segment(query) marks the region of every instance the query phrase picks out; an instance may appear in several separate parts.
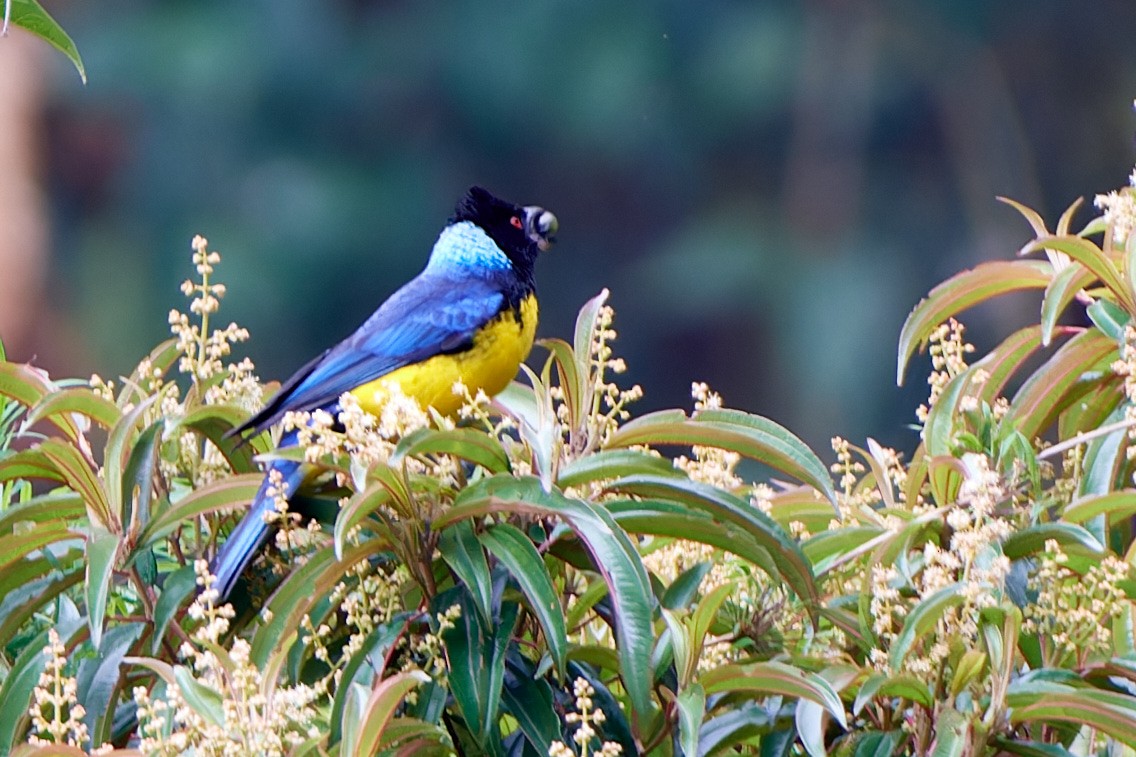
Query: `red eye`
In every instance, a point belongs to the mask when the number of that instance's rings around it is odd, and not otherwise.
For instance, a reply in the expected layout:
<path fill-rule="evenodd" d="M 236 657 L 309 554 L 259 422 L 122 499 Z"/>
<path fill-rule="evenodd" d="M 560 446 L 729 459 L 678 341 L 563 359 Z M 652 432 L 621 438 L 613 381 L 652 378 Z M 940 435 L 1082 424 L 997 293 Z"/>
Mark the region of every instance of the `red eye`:
<path fill-rule="evenodd" d="M 513 216 L 510 220 L 510 224 L 514 227 L 518 229 L 523 229 L 523 223 L 521 219 L 517 216 Z"/>

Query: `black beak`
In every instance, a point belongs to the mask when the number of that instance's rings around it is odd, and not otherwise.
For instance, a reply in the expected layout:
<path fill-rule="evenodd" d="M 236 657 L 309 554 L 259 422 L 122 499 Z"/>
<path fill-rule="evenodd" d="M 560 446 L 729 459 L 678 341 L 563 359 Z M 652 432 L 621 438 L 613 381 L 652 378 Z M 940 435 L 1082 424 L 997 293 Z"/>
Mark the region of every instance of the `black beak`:
<path fill-rule="evenodd" d="M 555 235 L 558 230 L 558 222 L 554 214 L 538 206 L 528 206 L 524 208 L 525 214 L 525 231 L 528 238 L 537 244 L 538 248 L 543 252 L 548 250 L 555 240 Z"/>

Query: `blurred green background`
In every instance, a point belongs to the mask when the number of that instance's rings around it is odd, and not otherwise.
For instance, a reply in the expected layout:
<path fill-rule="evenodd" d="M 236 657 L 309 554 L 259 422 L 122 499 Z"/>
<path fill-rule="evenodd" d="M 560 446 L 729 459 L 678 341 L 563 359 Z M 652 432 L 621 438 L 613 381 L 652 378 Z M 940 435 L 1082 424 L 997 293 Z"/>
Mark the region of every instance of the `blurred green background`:
<path fill-rule="evenodd" d="M 82 51 L 91 82 L 85 88 L 60 54 L 45 55 L 42 179 L 47 193 L 51 260 L 43 310 L 53 314 L 13 358 L 35 358 L 57 375 L 122 374 L 167 333 L 166 312 L 184 303 L 177 286 L 190 272 L 190 238 L 200 232 L 224 256 L 219 276 L 230 288 L 220 314 L 253 332 L 246 349 L 264 378 L 281 378 L 351 330 L 391 291 L 421 268 L 437 231 L 466 187 L 475 182 L 517 202 L 542 204 L 561 219 L 560 243 L 538 263 L 543 335 L 568 336 L 579 305 L 608 286 L 629 374 L 647 393 L 637 410 L 689 405 L 690 381 L 708 381 L 731 404 L 785 423 L 825 456 L 832 434 L 912 449 L 914 410 L 925 395 L 926 358 L 895 388 L 895 345 L 904 316 L 935 282 L 986 259 L 1010 257 L 1031 235 L 1018 214 L 993 199 L 1001 193 L 1036 207 L 1051 223 L 1072 200 L 1124 184 L 1133 162 L 1136 4 L 1128 0 L 1094 2 L 954 0 L 766 2 L 603 0 L 504 2 L 113 0 L 46 3 Z M 980 350 L 1036 315 L 1037 297 L 1016 300 L 963 319 Z"/>

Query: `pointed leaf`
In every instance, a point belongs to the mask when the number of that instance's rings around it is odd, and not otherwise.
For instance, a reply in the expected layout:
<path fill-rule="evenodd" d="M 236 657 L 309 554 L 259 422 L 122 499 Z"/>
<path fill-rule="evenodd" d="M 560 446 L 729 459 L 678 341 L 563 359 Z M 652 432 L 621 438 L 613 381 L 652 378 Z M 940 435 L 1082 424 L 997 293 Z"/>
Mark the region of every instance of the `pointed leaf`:
<path fill-rule="evenodd" d="M 797 703 L 794 714 L 794 720 L 798 736 L 807 753 L 813 757 L 825 757 L 828 753 L 824 741 L 824 710 L 822 706 L 809 700 L 802 700 Z"/>
<path fill-rule="evenodd" d="M 182 696 L 193 711 L 212 724 L 223 729 L 226 721 L 221 693 L 209 687 L 195 679 L 190 669 L 183 665 L 173 666 L 173 675 Z"/>
<path fill-rule="evenodd" d="M 1065 507 L 1061 516 L 1062 520 L 1076 524 L 1085 523 L 1100 515 L 1107 516 L 1109 523 L 1113 524 L 1123 521 L 1136 514 L 1136 489 L 1127 488 L 1102 494 L 1095 494 L 1079 497 Z"/>
<path fill-rule="evenodd" d="M 626 493 L 641 497 L 669 499 L 703 510 L 716 518 L 740 527 L 758 544 L 767 550 L 777 565 L 780 575 L 798 595 L 812 605 L 819 604 L 819 595 L 808 559 L 797 544 L 771 519 L 754 506 L 714 486 L 688 480 L 639 475 L 618 480 L 608 485 L 607 490 Z"/>
<path fill-rule="evenodd" d="M 162 511 L 154 516 L 143 530 L 138 540 L 139 548 L 153 546 L 155 542 L 201 515 L 244 506 L 253 499 L 263 478 L 262 474 L 245 474 L 220 480 L 202 487 L 181 500 L 177 504 Z"/>
<path fill-rule="evenodd" d="M 730 692 L 745 692 L 784 696 L 812 701 L 822 706 L 847 730 L 847 724 L 844 709 L 839 696 L 828 682 L 819 676 L 779 662 L 760 662 L 745 664 L 727 664 L 706 672 L 699 679 L 708 696 Z"/>
<path fill-rule="evenodd" d="M 829 470 L 804 443 L 785 428 L 766 418 L 734 410 L 702 410 L 689 419 L 681 410 L 667 410 L 649 413 L 623 425 L 608 441 L 608 448 L 663 445 L 706 446 L 732 451 L 764 463 L 818 489 L 832 502 L 836 501 Z"/>
<path fill-rule="evenodd" d="M 38 445 L 39 452 L 52 463 L 62 476 L 67 485 L 82 496 L 90 515 L 108 530 L 120 530 L 121 525 L 110 510 L 106 493 L 91 467 L 91 463 L 72 445 L 57 439 L 46 439 Z"/>
<path fill-rule="evenodd" d="M 472 523 L 468 520 L 455 523 L 440 533 L 439 548 L 443 559 L 470 593 L 471 598 L 482 619 L 487 626 L 491 624 L 493 615 L 492 605 L 493 583 L 488 563 L 478 536 L 474 531 Z"/>
<path fill-rule="evenodd" d="M 652 708 L 650 689 L 651 674 L 649 662 L 653 641 L 651 618 L 654 604 L 649 580 L 635 546 L 607 510 L 581 500 L 566 497 L 556 491 L 546 491 L 537 478 L 529 477 L 493 476 L 467 488 L 459 495 L 454 505 L 434 520 L 435 528 L 444 528 L 446 524 L 465 517 L 492 512 L 526 512 L 563 518 L 582 541 L 608 586 L 614 601 L 614 618 L 624 684 L 633 707 L 641 715 L 647 715 Z"/>
<path fill-rule="evenodd" d="M 87 83 L 85 69 L 77 48 L 69 36 L 36 0 L 11 0 L 10 21 L 13 25 L 21 27 L 42 38 L 65 55 L 73 64 L 80 76 L 83 83 Z"/>
<path fill-rule="evenodd" d="M 1024 723 L 1039 722 L 1048 724 L 1063 723 L 1094 728 L 1131 747 L 1136 749 L 1136 698 L 1122 694 L 1092 689 L 1075 688 L 1061 684 L 1038 681 L 1012 683 L 1006 697 L 1006 702 L 1010 709 L 1010 722 L 1015 725 Z"/>
<path fill-rule="evenodd" d="M 104 428 L 111 428 L 123 414 L 115 404 L 85 387 L 70 387 L 50 393 L 40 402 L 35 405 L 28 414 L 27 423 L 32 425 L 41 420 L 59 415 L 78 414 L 91 419 Z M 69 418 L 63 425 L 65 431 L 68 427 L 75 428 Z"/>
<path fill-rule="evenodd" d="M 247 419 L 246 412 L 238 408 L 225 405 L 206 405 L 193 410 L 180 420 L 176 428 L 167 433 L 167 439 L 182 430 L 192 430 L 206 439 L 219 450 L 235 473 L 247 473 L 256 471 L 257 467 L 254 460 L 255 448 L 251 442 L 228 434 Z"/>
<path fill-rule="evenodd" d="M 1119 303 L 1129 312 L 1136 312 L 1136 304 L 1133 300 L 1132 295 L 1119 271 L 1110 259 L 1098 246 L 1087 240 L 1079 237 L 1066 235 L 1041 237 L 1026 249 L 1033 250 L 1054 250 L 1065 254 L 1092 272 L 1101 282 L 1108 289 L 1113 293 Z"/>
<path fill-rule="evenodd" d="M 107 601 L 117 554 L 121 541 L 118 535 L 99 529 L 92 529 L 87 544 L 86 596 L 92 644 L 97 648 L 101 642 Z"/>
<path fill-rule="evenodd" d="M 1013 398 L 1007 420 L 1028 439 L 1036 437 L 1056 420 L 1058 414 L 1079 396 L 1090 389 L 1104 376 L 1111 376 L 1110 365 L 1116 359 L 1117 351 L 1116 343 L 1095 330 L 1087 330 L 1067 342 L 1042 366 L 1034 372 Z"/>
<path fill-rule="evenodd" d="M 614 501 L 605 503 L 608 510 L 623 529 L 629 533 L 687 539 L 719 548 L 737 555 L 758 567 L 774 579 L 781 578 L 781 572 L 769 551 L 754 539 L 748 531 L 734 524 L 714 517 L 710 511 L 692 509 L 687 504 L 671 501 L 636 499 Z M 824 508 L 831 518 L 831 512 L 826 503 Z"/>
<path fill-rule="evenodd" d="M 678 714 L 678 720 L 679 742 L 684 755 L 694 756 L 699 754 L 699 738 L 706 707 L 706 696 L 705 692 L 700 684 L 694 683 L 681 690 L 676 698 Z"/>
<path fill-rule="evenodd" d="M 1052 539 L 1057 541 L 1066 552 L 1097 557 L 1104 553 L 1105 548 L 1096 537 L 1082 526 L 1071 523 L 1054 522 L 1038 524 L 1016 531 L 1004 540 L 1002 547 L 1004 554 L 1012 560 L 1034 555 L 1044 551 L 1045 542 Z"/>
<path fill-rule="evenodd" d="M 561 489 L 579 486 L 588 483 L 619 478 L 625 476 L 644 473 L 667 476 L 684 477 L 683 473 L 675 468 L 673 462 L 667 458 L 634 449 L 609 449 L 575 459 L 560 469 L 557 484 Z"/>
<path fill-rule="evenodd" d="M 1080 265 L 1070 265 L 1056 274 L 1046 289 L 1041 308 L 1041 323 L 1042 345 L 1049 346 L 1057 319 L 1075 297 L 1097 278 L 1092 272 Z"/>
<path fill-rule="evenodd" d="M 384 743 L 384 731 L 393 718 L 397 708 L 411 691 L 431 679 L 421 671 L 413 670 L 403 673 L 399 673 L 385 679 L 372 691 L 357 732 L 357 739 L 354 745 L 354 754 L 365 755 L 378 754 Z"/>
<path fill-rule="evenodd" d="M 543 630 L 549 653 L 556 666 L 558 678 L 564 679 L 568 643 L 563 609 L 549 573 L 539 553 L 525 534 L 512 525 L 501 523 L 493 526 L 477 536 L 478 540 L 507 568 L 520 587 Z"/>
<path fill-rule="evenodd" d="M 341 508 L 336 520 L 333 533 L 336 556 L 342 556 L 347 546 L 349 534 L 353 533 L 356 527 L 365 522 L 369 530 L 376 531 L 384 538 L 390 540 L 392 536 L 384 523 L 380 524 L 369 517 L 374 513 L 389 505 L 392 500 L 391 491 L 380 483 L 371 483 L 364 491 L 355 493 L 345 506 Z M 446 549 L 443 545 L 443 557 L 446 553 Z"/>
<path fill-rule="evenodd" d="M 445 430 L 423 428 L 415 431 L 400 440 L 390 460 L 392 466 L 399 466 L 404 458 L 441 454 L 453 456 L 479 466 L 492 473 L 507 472 L 510 468 L 509 457 L 496 438 L 482 431 L 469 428 L 460 428 Z"/>
<path fill-rule="evenodd" d="M 906 656 L 915 641 L 930 631 L 947 610 L 960 604 L 964 601 L 961 584 L 956 583 L 945 587 L 919 602 L 905 618 L 903 627 L 891 645 L 889 656 L 889 664 L 893 672 L 899 671 Z"/>
<path fill-rule="evenodd" d="M 900 335 L 898 350 L 897 384 L 902 385 L 907 364 L 915 350 L 924 346 L 931 332 L 939 325 L 967 308 L 1006 293 L 1028 289 L 1042 289 L 1048 286 L 1053 274 L 1053 266 L 1047 262 L 1028 260 L 986 262 L 956 275 L 932 289 L 928 296 L 919 302 L 906 319 Z"/>

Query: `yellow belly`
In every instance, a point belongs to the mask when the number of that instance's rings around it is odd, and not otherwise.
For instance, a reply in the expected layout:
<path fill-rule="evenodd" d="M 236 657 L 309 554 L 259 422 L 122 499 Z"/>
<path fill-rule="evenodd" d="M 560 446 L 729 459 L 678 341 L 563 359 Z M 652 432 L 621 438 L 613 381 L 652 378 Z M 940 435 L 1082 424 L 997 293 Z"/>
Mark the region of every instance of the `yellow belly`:
<path fill-rule="evenodd" d="M 507 310 L 491 321 L 475 335 L 470 349 L 458 353 L 436 356 L 421 362 L 403 367 L 353 390 L 351 394 L 357 398 L 364 409 L 376 415 L 380 414 L 388 396 L 386 385 L 397 384 L 402 393 L 417 400 L 423 408 L 431 406 L 444 415 L 454 414 L 464 400 L 453 393 L 453 385 L 460 380 L 473 395 L 480 389 L 490 396 L 500 392 L 515 376 L 521 363 L 527 358 L 534 340 L 538 317 L 538 307 L 535 295 L 529 295 L 521 304 L 519 322 L 513 310 Z"/>

